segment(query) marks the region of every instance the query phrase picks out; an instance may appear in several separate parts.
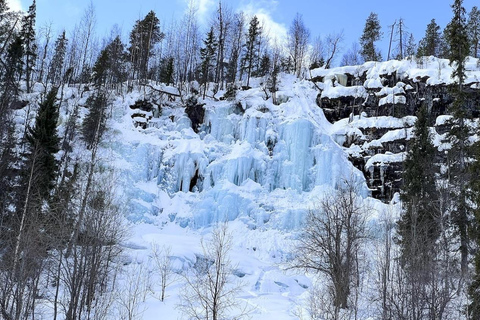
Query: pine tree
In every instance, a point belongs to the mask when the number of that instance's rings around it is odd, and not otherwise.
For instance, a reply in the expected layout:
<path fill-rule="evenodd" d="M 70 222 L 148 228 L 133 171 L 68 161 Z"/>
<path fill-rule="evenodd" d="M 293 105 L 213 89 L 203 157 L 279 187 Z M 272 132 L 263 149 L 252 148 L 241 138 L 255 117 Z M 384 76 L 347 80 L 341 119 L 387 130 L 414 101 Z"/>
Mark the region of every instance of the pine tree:
<path fill-rule="evenodd" d="M 131 60 L 133 65 L 134 79 L 136 75 L 140 79 L 146 79 L 148 71 L 148 65 L 149 59 L 153 54 L 154 46 L 164 38 L 164 34 L 160 30 L 160 22 L 153 10 L 151 11 L 141 20 L 137 20 L 130 34 L 130 45 L 129 49 Z"/>
<path fill-rule="evenodd" d="M 382 35 L 380 23 L 377 14 L 372 12 L 367 19 L 362 35 L 360 39 L 361 51 L 362 58 L 366 61 L 381 61 L 381 55 L 375 46 L 375 42 L 381 39 Z"/>
<path fill-rule="evenodd" d="M 242 68 L 247 74 L 247 83 L 246 85 L 248 88 L 249 84 L 250 78 L 255 70 L 254 68 L 257 64 L 259 57 L 259 52 L 258 48 L 259 46 L 259 42 L 262 31 L 258 18 L 255 15 L 250 22 L 248 32 L 246 36 L 247 37 L 246 42 L 244 45 L 244 51 L 241 63 L 242 64 Z"/>
<path fill-rule="evenodd" d="M 29 8 L 27 14 L 23 17 L 22 22 L 22 28 L 20 33 L 24 47 L 24 60 L 25 74 L 26 88 L 28 93 L 31 92 L 31 86 L 32 74 L 34 70 L 37 54 L 37 48 L 35 34 L 36 7 L 36 1 L 34 0 L 32 4 Z"/>
<path fill-rule="evenodd" d="M 474 6 L 470 12 L 467 25 L 468 27 L 468 34 L 469 40 L 471 44 L 471 56 L 479 58 L 480 42 L 480 11 L 477 6 Z"/>
<path fill-rule="evenodd" d="M 201 82 L 204 86 L 203 98 L 205 99 L 205 96 L 207 87 L 207 83 L 212 80 L 213 80 L 215 61 L 216 52 L 217 48 L 217 43 L 212 26 L 204 42 L 204 47 L 200 49 L 201 63 L 200 76 Z"/>
<path fill-rule="evenodd" d="M 63 76 L 63 69 L 68 40 L 67 41 L 66 36 L 65 29 L 58 37 L 55 43 L 55 48 L 53 57 L 50 63 L 48 72 L 47 77 L 47 82 L 50 82 L 55 85 L 59 85 L 62 80 Z"/>
<path fill-rule="evenodd" d="M 424 38 L 420 40 L 417 52 L 417 57 L 426 56 L 439 56 L 440 54 L 441 37 L 440 26 L 439 27 L 434 19 L 428 24 L 426 29 Z"/>

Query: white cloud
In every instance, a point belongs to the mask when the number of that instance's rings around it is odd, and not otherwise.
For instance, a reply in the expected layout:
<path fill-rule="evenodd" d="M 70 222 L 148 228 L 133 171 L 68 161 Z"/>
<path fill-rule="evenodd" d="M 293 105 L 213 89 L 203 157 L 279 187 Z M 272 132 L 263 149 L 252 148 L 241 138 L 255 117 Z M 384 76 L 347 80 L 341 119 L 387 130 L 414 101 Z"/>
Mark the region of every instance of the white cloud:
<path fill-rule="evenodd" d="M 208 22 L 209 16 L 214 8 L 215 8 L 216 4 L 215 0 L 186 0 L 187 6 L 187 10 L 191 8 L 192 6 L 196 9 L 197 17 L 199 21 L 201 24 L 205 24 Z"/>
<path fill-rule="evenodd" d="M 21 0 L 7 0 L 7 4 L 10 9 L 10 10 L 15 11 L 21 11 L 22 9 L 22 7 Z"/>
<path fill-rule="evenodd" d="M 247 16 L 252 17 L 256 15 L 259 20 L 262 24 L 264 33 L 270 37 L 270 41 L 272 44 L 276 41 L 280 44 L 285 43 L 287 38 L 287 28 L 284 24 L 274 21 L 272 15 L 276 8 L 278 1 L 274 0 L 258 1 L 252 0 L 238 9 L 244 12 Z"/>

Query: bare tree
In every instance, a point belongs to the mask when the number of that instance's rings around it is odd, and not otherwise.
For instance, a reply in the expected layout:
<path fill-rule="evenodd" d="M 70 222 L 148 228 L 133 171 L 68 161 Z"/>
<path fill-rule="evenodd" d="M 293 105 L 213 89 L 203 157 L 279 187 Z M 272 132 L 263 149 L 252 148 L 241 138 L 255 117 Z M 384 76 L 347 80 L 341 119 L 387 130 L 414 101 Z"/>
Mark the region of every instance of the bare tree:
<path fill-rule="evenodd" d="M 319 208 L 310 210 L 307 216 L 305 227 L 299 239 L 299 243 L 296 249 L 296 256 L 293 262 L 293 267 L 317 272 L 327 277 L 332 294 L 335 313 L 337 320 L 341 309 L 349 308 L 348 299 L 353 287 L 358 286 L 359 278 L 359 256 L 362 244 L 366 239 L 367 235 L 365 222 L 367 209 L 358 195 L 358 190 L 352 182 L 345 182 L 334 193 L 326 196 L 321 200 Z"/>
<path fill-rule="evenodd" d="M 47 59 L 51 54 L 51 50 L 50 41 L 52 37 L 52 25 L 53 24 L 49 23 L 44 25 L 44 26 L 40 28 L 39 36 L 43 38 L 43 45 L 39 51 L 38 57 L 39 61 L 35 64 L 39 65 L 39 74 L 36 81 L 43 82 L 44 78 L 44 74 L 46 67 L 47 63 Z"/>
<path fill-rule="evenodd" d="M 160 300 L 164 301 L 165 298 L 166 288 L 173 283 L 176 279 L 176 274 L 173 272 L 171 260 L 171 247 L 164 246 L 160 247 L 159 245 L 154 243 L 152 246 L 152 258 L 156 272 L 158 273 L 160 280 L 161 291 Z"/>
<path fill-rule="evenodd" d="M 329 69 L 335 60 L 337 56 L 341 49 L 341 44 L 343 40 L 344 36 L 342 30 L 342 32 L 334 34 L 329 34 L 326 38 L 324 42 L 325 46 L 325 69 Z"/>
<path fill-rule="evenodd" d="M 244 34 L 245 22 L 245 16 L 241 13 L 236 13 L 233 18 L 233 25 L 231 29 L 231 35 L 229 39 L 226 39 L 229 41 L 230 55 L 228 64 L 227 68 L 226 79 L 227 83 L 233 84 L 237 80 L 238 62 L 239 62 Z"/>
<path fill-rule="evenodd" d="M 318 68 L 323 66 L 325 62 L 325 50 L 324 43 L 321 36 L 317 36 L 313 42 L 310 51 L 310 64 L 309 69 L 313 69 Z"/>
<path fill-rule="evenodd" d="M 60 286 L 66 291 L 61 295 L 64 297 L 63 306 L 65 310 L 66 319 L 82 319 L 83 315 L 90 317 L 99 302 L 101 304 L 101 296 L 111 288 L 117 259 L 121 253 L 120 243 L 126 233 L 123 224 L 122 211 L 115 196 L 115 189 L 110 185 L 106 185 L 100 181 L 113 181 L 113 177 L 95 175 L 90 182 L 88 193 L 84 194 L 87 190 L 83 189 L 76 202 L 75 212 L 83 210 L 83 217 L 81 223 L 77 224 L 78 230 L 77 238 L 69 240 L 75 243 L 65 250 L 71 250 L 64 257 L 61 269 Z M 82 207 L 84 198 L 86 198 L 86 206 Z"/>
<path fill-rule="evenodd" d="M 145 302 L 147 295 L 151 290 L 148 271 L 143 263 L 134 263 L 134 264 L 125 268 L 124 273 L 122 286 L 118 289 L 116 297 L 117 311 L 117 317 L 121 320 L 130 320 L 141 319 L 146 307 L 143 303 Z"/>
<path fill-rule="evenodd" d="M 219 0 L 218 8 L 215 14 L 214 21 L 214 27 L 218 33 L 218 46 L 216 62 L 215 82 L 220 84 L 220 90 L 223 90 L 224 86 L 225 60 L 225 52 L 227 41 L 227 37 L 229 33 L 233 21 L 232 16 L 232 12 L 229 8 L 224 6 L 221 0 Z"/>
<path fill-rule="evenodd" d="M 196 262 L 191 271 L 185 275 L 186 285 L 182 294 L 180 308 L 184 315 L 190 319 L 216 320 L 227 319 L 227 314 L 229 319 L 243 319 L 248 316 L 248 311 L 246 307 L 242 308 L 241 304 L 237 299 L 237 295 L 241 289 L 241 285 L 232 279 L 233 266 L 228 256 L 232 246 L 232 238 L 228 231 L 226 224 L 222 224 L 214 229 L 212 233 L 212 238 L 206 243 L 202 240 L 203 257 L 198 256 Z"/>
<path fill-rule="evenodd" d="M 288 33 L 288 48 L 290 56 L 293 62 L 293 72 L 298 76 L 296 77 L 300 77 L 303 65 L 309 42 L 310 35 L 310 31 L 306 27 L 303 22 L 302 16 L 298 12 L 293 21 Z"/>
<path fill-rule="evenodd" d="M 351 66 L 358 65 L 362 64 L 363 60 L 360 53 L 360 48 L 358 43 L 354 42 L 349 50 L 343 55 L 341 63 L 342 66 Z"/>
<path fill-rule="evenodd" d="M 93 39 L 95 31 L 96 23 L 96 15 L 94 6 L 92 0 L 89 5 L 85 10 L 82 18 L 80 22 L 80 29 L 81 46 L 82 50 L 81 55 L 81 70 L 82 74 L 87 73 L 92 64 L 93 54 L 92 47 Z"/>

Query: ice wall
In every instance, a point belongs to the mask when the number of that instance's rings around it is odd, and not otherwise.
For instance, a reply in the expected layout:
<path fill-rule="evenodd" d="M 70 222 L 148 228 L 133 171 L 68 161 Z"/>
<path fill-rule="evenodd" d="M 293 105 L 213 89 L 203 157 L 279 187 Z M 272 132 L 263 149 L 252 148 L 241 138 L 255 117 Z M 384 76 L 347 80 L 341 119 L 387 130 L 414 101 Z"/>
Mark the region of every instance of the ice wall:
<path fill-rule="evenodd" d="M 235 101 L 206 101 L 205 121 L 199 134 L 193 132 L 181 106 L 165 108 L 161 117 L 145 130 L 133 127 L 127 114 L 117 127 L 118 143 L 112 147 L 119 159 L 123 159 L 123 180 L 129 187 L 130 207 L 136 217 L 150 214 L 163 215 L 184 225 L 202 227 L 217 221 L 228 221 L 240 219 L 253 228 L 272 224 L 278 228 L 292 229 L 301 225 L 306 212 L 321 195 L 320 190 L 334 188 L 341 179 L 353 179 L 363 183 L 363 175 L 354 169 L 342 150 L 329 135 L 330 124 L 326 121 L 321 110 L 315 103 L 317 92 L 308 81 L 303 81 L 296 83 L 284 77 L 283 88 L 279 93 L 283 103 L 276 105 L 265 99 L 263 91 L 257 88 L 239 92 Z"/>

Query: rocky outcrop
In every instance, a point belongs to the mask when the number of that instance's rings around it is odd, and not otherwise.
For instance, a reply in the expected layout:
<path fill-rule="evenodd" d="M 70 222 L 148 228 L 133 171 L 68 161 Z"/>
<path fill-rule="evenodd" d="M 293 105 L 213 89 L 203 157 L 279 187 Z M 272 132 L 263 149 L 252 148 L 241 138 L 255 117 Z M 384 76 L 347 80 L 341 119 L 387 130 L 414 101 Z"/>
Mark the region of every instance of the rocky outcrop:
<path fill-rule="evenodd" d="M 318 106 L 322 108 L 327 119 L 334 124 L 334 135 L 337 142 L 345 148 L 351 162 L 363 172 L 373 197 L 389 202 L 394 193 L 398 192 L 402 184 L 403 163 L 408 147 L 408 141 L 414 136 L 413 129 L 416 111 L 423 105 L 428 108 L 434 139 L 438 145 L 450 129 L 448 122 L 448 114 L 454 99 L 452 93 L 455 82 L 450 76 L 452 71 L 447 60 L 428 57 L 418 61 L 391 61 L 380 63 L 369 62 L 361 66 L 335 68 L 331 70 L 318 69 L 312 72 L 312 79 L 320 90 L 316 101 Z M 467 77 L 465 81 L 466 105 L 469 117 L 478 119 L 480 100 L 480 72 L 477 66 L 479 60 L 470 58 L 467 63 Z M 438 152 L 436 159 L 440 162 L 445 156 L 443 146 Z"/>

